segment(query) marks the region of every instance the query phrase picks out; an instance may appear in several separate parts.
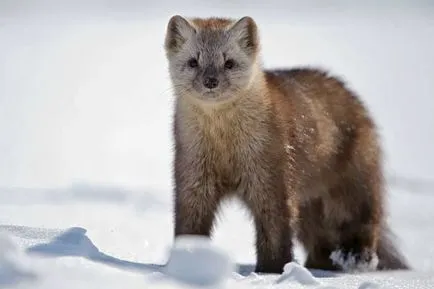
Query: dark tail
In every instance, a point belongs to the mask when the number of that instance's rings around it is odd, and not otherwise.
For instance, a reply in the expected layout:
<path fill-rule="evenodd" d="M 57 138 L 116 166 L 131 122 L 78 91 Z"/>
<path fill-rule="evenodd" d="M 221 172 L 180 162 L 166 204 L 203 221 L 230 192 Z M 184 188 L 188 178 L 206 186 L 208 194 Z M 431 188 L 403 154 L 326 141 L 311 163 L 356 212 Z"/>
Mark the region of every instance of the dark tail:
<path fill-rule="evenodd" d="M 407 261 L 403 255 L 399 251 L 394 241 L 396 238 L 387 226 L 383 225 L 380 237 L 377 253 L 379 261 L 378 268 L 380 270 L 409 270 L 410 268 Z"/>

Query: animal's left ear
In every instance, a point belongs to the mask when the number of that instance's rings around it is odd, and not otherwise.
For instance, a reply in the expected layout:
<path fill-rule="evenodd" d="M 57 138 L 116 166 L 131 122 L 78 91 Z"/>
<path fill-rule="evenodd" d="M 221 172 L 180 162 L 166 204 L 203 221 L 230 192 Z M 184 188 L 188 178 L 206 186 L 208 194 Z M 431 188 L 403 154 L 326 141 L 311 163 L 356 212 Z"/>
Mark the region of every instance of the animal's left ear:
<path fill-rule="evenodd" d="M 255 54 L 258 50 L 259 46 L 259 42 L 258 29 L 254 19 L 248 16 L 245 16 L 232 25 L 229 29 L 231 36 L 235 38 L 242 49 L 249 55 Z"/>

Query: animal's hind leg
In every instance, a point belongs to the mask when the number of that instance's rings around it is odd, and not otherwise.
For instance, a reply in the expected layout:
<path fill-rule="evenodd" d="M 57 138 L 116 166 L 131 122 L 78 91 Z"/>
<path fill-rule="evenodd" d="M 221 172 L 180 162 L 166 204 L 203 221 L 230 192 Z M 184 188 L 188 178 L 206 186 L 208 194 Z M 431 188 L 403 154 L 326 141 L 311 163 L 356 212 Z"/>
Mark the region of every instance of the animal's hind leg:
<path fill-rule="evenodd" d="M 304 266 L 310 269 L 331 270 L 339 270 L 338 266 L 334 264 L 330 258 L 331 253 L 334 251 L 336 242 L 336 233 L 328 228 L 326 217 L 324 214 L 324 210 L 323 199 L 318 198 L 302 204 L 300 206 L 298 225 L 298 232 L 297 236 L 307 252 L 307 256 Z"/>
<path fill-rule="evenodd" d="M 378 179 L 376 170 L 356 173 L 342 180 L 343 181 L 330 191 L 331 197 L 340 197 L 344 204 L 346 213 L 344 218 L 335 220 L 334 228 L 338 237 L 339 242 L 331 256 L 335 264 L 345 271 L 362 270 L 375 270 L 378 263 L 376 253 L 379 236 L 381 216 L 382 212 L 381 195 L 382 184 Z"/>
<path fill-rule="evenodd" d="M 375 270 L 378 262 L 376 254 L 380 226 L 381 210 L 381 204 L 380 191 L 382 184 L 377 178 L 376 171 L 354 172 L 341 177 L 340 181 L 326 193 L 323 198 L 311 201 L 300 207 L 299 239 L 304 245 L 308 253 L 305 266 L 314 269 L 351 271 L 358 270 Z"/>
<path fill-rule="evenodd" d="M 334 218 L 334 225 L 339 241 L 337 249 L 331 256 L 336 264 L 346 271 L 361 270 L 376 270 L 378 263 L 377 250 L 383 213 L 383 204 L 384 184 L 381 160 L 381 152 L 375 132 L 371 123 L 367 122 L 355 131 L 346 155 L 346 161 L 340 166 L 344 168 L 337 183 L 329 190 L 329 195 L 333 202 L 341 205 L 344 214 L 334 214 L 341 217 Z"/>

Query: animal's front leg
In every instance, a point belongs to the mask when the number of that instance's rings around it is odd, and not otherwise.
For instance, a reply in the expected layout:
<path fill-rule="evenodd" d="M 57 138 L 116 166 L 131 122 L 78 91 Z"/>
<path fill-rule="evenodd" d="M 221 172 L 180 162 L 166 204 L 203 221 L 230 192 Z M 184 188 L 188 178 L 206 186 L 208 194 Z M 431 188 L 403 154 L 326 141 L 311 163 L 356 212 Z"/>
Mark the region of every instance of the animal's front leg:
<path fill-rule="evenodd" d="M 210 236 L 218 204 L 218 199 L 215 192 L 210 192 L 203 188 L 190 188 L 186 187 L 177 193 L 175 200 L 175 236 L 188 234 L 189 235 L 195 235 Z"/>
<path fill-rule="evenodd" d="M 288 199 L 284 185 L 283 177 L 276 174 L 274 178 L 266 179 L 250 186 L 247 191 L 244 199 L 253 214 L 256 231 L 256 249 L 257 257 L 256 272 L 273 273 L 282 273 L 285 264 L 293 261 L 291 217 L 291 209 L 288 205 Z"/>

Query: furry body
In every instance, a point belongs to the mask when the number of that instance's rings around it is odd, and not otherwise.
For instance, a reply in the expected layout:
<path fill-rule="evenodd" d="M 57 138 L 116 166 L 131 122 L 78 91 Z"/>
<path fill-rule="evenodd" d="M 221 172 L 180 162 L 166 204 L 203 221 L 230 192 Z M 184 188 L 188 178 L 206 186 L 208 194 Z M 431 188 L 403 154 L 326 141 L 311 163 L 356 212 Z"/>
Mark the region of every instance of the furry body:
<path fill-rule="evenodd" d="M 282 272 L 285 263 L 293 261 L 292 238 L 297 237 L 308 252 L 306 267 L 333 270 L 356 270 L 365 264 L 374 264 L 371 269 L 403 269 L 408 267 L 385 234 L 387 227 L 384 222 L 384 182 L 382 174 L 381 151 L 374 122 L 358 97 L 339 80 L 318 69 L 308 68 L 269 71 L 261 68 L 259 53 L 259 39 L 256 24 L 249 16 L 237 21 L 217 18 L 188 20 L 175 15 L 169 23 L 166 38 L 166 51 L 169 62 L 169 69 L 176 97 L 174 120 L 175 155 L 174 166 L 175 192 L 175 236 L 189 234 L 211 236 L 215 215 L 223 198 L 235 196 L 242 200 L 251 211 L 256 231 L 257 272 Z M 341 262 L 332 260 L 331 255 L 340 251 Z M 356 261 L 349 267 L 341 263 L 350 258 Z M 211 79 L 216 85 L 209 85 Z"/>

